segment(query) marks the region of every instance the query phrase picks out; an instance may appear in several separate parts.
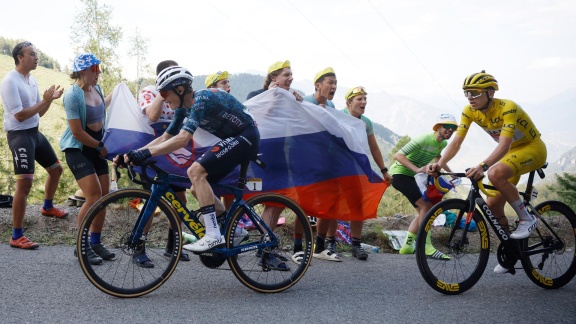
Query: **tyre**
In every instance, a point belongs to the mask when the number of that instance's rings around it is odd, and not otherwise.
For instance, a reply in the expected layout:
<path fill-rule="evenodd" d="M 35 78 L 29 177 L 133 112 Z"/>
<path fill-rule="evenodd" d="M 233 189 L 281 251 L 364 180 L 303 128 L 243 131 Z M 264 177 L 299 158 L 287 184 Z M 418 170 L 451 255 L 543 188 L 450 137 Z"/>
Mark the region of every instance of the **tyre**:
<path fill-rule="evenodd" d="M 537 226 L 523 244 L 523 256 L 521 259 L 524 270 L 529 278 L 536 284 L 541 287 L 549 289 L 554 289 L 559 288 L 565 285 L 572 280 L 576 273 L 576 214 L 566 205 L 557 201 L 548 201 L 540 204 L 535 207 L 536 211 L 541 215 Z"/>
<path fill-rule="evenodd" d="M 416 239 L 415 248 L 416 256 L 419 269 L 426 282 L 436 291 L 449 295 L 458 294 L 466 291 L 476 284 L 486 268 L 490 252 L 490 243 L 488 229 L 482 215 L 476 208 L 471 218 L 475 223 L 470 226 L 464 237 L 464 229 L 460 227 L 460 219 L 466 219 L 468 202 L 460 199 L 448 199 L 437 204 L 427 213 L 422 222 Z M 439 253 L 432 253 L 437 250 L 446 255 L 450 259 L 437 259 Z M 442 213 L 445 216 L 439 217 Z M 443 217 L 446 221 L 442 222 Z"/>
<path fill-rule="evenodd" d="M 175 270 L 181 249 L 181 231 L 179 219 L 175 211 L 165 200 L 161 199 L 144 237 L 135 244 L 130 244 L 130 240 L 141 209 L 144 202 L 150 198 L 150 192 L 138 189 L 123 189 L 108 194 L 95 203 L 82 220 L 77 241 L 77 252 L 82 270 L 92 284 L 105 293 L 118 297 L 137 297 L 152 292 L 163 284 Z M 89 243 L 89 234 L 94 225 L 102 222 L 104 216 L 101 237 L 102 242 L 115 255 L 114 259 L 108 261 L 104 260 L 101 265 L 91 265 L 84 251 Z M 151 261 L 144 264 L 135 260 L 142 260 L 143 254 L 147 255 Z"/>
<path fill-rule="evenodd" d="M 262 219 L 273 219 L 272 223 L 283 224 L 273 227 L 273 237 L 264 232 L 251 216 L 251 212 L 241 207 L 234 214 L 230 220 L 226 232 L 228 249 L 237 249 L 240 253 L 227 259 L 229 265 L 234 274 L 245 286 L 258 292 L 269 293 L 281 292 L 293 286 L 302 278 L 311 262 L 313 237 L 311 227 L 307 216 L 298 204 L 284 196 L 272 193 L 266 193 L 249 198 L 245 203 Z M 303 251 L 302 260 L 298 263 L 292 260 L 292 255 L 294 240 L 294 230 L 296 221 L 302 224 L 303 233 L 302 240 Z M 245 238 L 238 238 L 238 234 L 244 229 Z M 271 246 L 262 248 L 262 244 L 272 242 Z"/>

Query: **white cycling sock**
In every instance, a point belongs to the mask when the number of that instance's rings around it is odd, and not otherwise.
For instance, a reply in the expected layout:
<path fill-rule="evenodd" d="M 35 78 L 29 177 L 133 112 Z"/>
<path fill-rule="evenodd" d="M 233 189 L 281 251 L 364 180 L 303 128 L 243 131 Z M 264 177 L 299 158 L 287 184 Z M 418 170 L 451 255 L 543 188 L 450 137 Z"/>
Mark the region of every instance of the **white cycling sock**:
<path fill-rule="evenodd" d="M 208 235 L 213 238 L 220 238 L 221 236 L 219 227 L 217 223 L 216 216 L 215 212 L 210 212 L 206 214 L 203 214 L 205 225 L 206 235 Z"/>
<path fill-rule="evenodd" d="M 532 215 L 529 214 L 524 204 L 522 199 L 519 199 L 511 204 L 521 221 L 531 221 L 534 219 Z"/>

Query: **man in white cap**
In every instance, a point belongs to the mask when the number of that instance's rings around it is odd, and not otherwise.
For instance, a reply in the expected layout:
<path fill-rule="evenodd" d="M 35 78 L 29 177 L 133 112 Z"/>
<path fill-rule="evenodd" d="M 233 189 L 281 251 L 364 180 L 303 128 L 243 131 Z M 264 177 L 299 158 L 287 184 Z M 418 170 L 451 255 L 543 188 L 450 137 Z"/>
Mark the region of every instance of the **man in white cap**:
<path fill-rule="evenodd" d="M 401 254 L 414 254 L 414 242 L 421 222 L 423 218 L 433 205 L 433 203 L 423 198 L 414 176 L 418 173 L 426 173 L 428 164 L 439 159 L 441 151 L 447 146 L 447 141 L 457 129 L 458 125 L 454 116 L 449 114 L 442 114 L 437 117 L 435 125 L 433 127 L 433 133 L 428 133 L 414 138 L 395 154 L 395 161 L 389 172 L 393 176 L 392 186 L 403 194 L 416 209 L 418 213 L 417 217 L 409 225 L 407 237 L 399 252 Z M 436 249 L 430 243 L 426 245 L 426 254 L 432 258 L 449 260 L 449 257 Z M 443 168 L 450 173 L 451 171 L 447 165 Z"/>

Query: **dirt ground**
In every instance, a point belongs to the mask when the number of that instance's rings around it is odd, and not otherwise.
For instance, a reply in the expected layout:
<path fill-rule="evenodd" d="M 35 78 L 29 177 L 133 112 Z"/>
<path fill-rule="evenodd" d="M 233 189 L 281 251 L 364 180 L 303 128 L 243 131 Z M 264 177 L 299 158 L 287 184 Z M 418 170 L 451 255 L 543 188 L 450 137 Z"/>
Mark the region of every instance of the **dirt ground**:
<path fill-rule="evenodd" d="M 77 232 L 77 218 L 79 207 L 58 205 L 70 214 L 66 218 L 58 219 L 42 216 L 40 212 L 41 205 L 28 205 L 26 211 L 26 215 L 24 221 L 25 235 L 34 241 L 41 244 L 52 245 L 61 244 L 70 245 L 75 244 Z M 386 236 L 381 232 L 384 230 L 407 230 L 408 226 L 415 216 L 395 215 L 388 217 L 379 217 L 375 219 L 370 219 L 365 222 L 363 233 L 363 242 L 371 245 L 378 246 L 381 252 L 395 253 L 390 245 Z M 12 234 L 12 213 L 11 208 L 0 208 L 0 238 L 1 242 L 8 243 Z"/>

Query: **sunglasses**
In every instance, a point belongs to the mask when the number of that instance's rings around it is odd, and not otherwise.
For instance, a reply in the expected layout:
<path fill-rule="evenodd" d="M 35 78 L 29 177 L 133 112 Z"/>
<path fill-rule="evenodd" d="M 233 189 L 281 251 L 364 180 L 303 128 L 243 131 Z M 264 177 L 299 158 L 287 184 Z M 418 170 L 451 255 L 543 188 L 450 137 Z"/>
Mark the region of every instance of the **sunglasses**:
<path fill-rule="evenodd" d="M 164 99 L 166 99 L 168 92 L 167 90 L 160 90 L 159 92 L 161 97 Z"/>
<path fill-rule="evenodd" d="M 94 65 L 93 64 L 90 68 L 91 71 L 95 73 L 99 73 L 101 72 L 100 65 L 98 64 Z"/>
<path fill-rule="evenodd" d="M 464 93 L 465 97 L 477 98 L 481 96 L 482 95 L 484 91 L 480 90 L 464 90 Z"/>
<path fill-rule="evenodd" d="M 448 130 L 455 130 L 459 127 L 457 125 L 449 124 L 442 124 L 442 127 Z"/>
<path fill-rule="evenodd" d="M 364 87 L 360 86 L 353 88 L 351 92 L 348 95 L 346 99 L 348 99 L 355 96 L 356 95 L 363 94 L 367 94 L 367 93 Z"/>
<path fill-rule="evenodd" d="M 21 43 L 16 46 L 16 51 L 19 55 L 21 50 L 21 49 L 28 46 L 32 46 L 32 43 L 28 42 L 30 41 L 26 41 L 22 43 Z"/>

